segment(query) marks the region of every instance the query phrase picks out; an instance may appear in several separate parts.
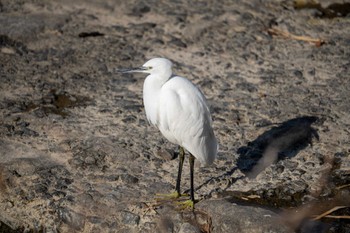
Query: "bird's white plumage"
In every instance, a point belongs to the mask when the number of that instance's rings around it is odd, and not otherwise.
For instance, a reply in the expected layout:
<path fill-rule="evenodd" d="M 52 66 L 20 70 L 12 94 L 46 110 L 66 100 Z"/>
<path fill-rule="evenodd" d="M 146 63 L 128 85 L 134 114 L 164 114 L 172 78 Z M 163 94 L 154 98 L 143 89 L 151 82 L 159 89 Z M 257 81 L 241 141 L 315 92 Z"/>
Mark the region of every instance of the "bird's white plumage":
<path fill-rule="evenodd" d="M 172 64 L 169 60 L 162 58 L 154 58 L 145 63 L 140 71 L 145 73 L 149 73 L 144 83 L 143 90 L 143 97 L 146 115 L 150 123 L 154 125 L 160 130 L 164 137 L 168 139 L 171 143 L 177 144 L 183 147 L 187 150 L 197 159 L 203 164 L 210 164 L 215 160 L 217 153 L 218 145 L 212 128 L 210 112 L 204 96 L 200 90 L 188 80 L 182 77 L 176 76 L 172 74 Z"/>
<path fill-rule="evenodd" d="M 207 106 L 206 101 L 202 93 L 188 80 L 178 76 L 174 76 L 169 79 L 162 87 L 160 92 L 158 109 L 162 109 L 158 115 L 159 123 L 156 125 L 162 133 L 168 140 L 185 148 L 198 159 L 201 163 L 206 164 L 212 163 L 216 156 L 217 151 L 216 150 L 217 144 L 211 125 L 211 120 L 209 110 Z"/>

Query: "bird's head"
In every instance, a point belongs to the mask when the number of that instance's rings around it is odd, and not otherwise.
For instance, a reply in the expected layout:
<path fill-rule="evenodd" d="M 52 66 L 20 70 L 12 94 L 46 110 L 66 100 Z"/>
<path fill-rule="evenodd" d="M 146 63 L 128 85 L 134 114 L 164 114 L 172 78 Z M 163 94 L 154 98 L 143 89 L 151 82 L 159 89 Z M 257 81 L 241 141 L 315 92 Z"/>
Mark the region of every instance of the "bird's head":
<path fill-rule="evenodd" d="M 153 58 L 146 62 L 143 66 L 135 68 L 120 69 L 117 71 L 124 73 L 129 73 L 136 72 L 147 73 L 152 75 L 156 75 L 160 76 L 169 77 L 172 75 L 172 63 L 170 60 L 163 58 Z"/>

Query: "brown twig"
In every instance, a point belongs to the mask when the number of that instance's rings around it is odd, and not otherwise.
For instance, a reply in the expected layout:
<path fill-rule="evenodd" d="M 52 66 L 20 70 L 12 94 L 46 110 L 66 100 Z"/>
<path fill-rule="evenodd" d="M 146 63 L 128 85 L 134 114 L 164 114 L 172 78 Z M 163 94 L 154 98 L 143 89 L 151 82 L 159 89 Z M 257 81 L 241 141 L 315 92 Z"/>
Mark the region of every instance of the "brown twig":
<path fill-rule="evenodd" d="M 329 210 L 313 218 L 313 220 L 317 220 L 322 218 L 324 217 L 326 217 L 333 218 L 329 216 L 333 216 L 332 215 L 328 215 L 331 213 L 339 209 L 347 208 L 350 206 L 336 206 Z M 346 217 L 346 218 L 350 216 L 344 216 L 342 217 Z M 334 216 L 332 217 L 334 218 Z"/>
<path fill-rule="evenodd" d="M 308 42 L 311 43 L 315 44 L 318 47 L 324 44 L 326 41 L 322 39 L 318 39 L 310 37 L 304 36 L 300 36 L 292 34 L 287 31 L 283 31 L 279 29 L 274 28 L 271 28 L 267 29 L 267 31 L 270 35 L 275 36 L 279 36 L 284 38 L 291 39 Z"/>
<path fill-rule="evenodd" d="M 350 216 L 340 216 L 330 215 L 326 215 L 328 216 L 324 216 L 324 218 L 328 218 L 339 219 L 350 219 Z"/>
<path fill-rule="evenodd" d="M 344 189 L 342 188 L 350 187 L 350 184 L 347 184 L 343 185 L 336 187 L 337 190 Z"/>

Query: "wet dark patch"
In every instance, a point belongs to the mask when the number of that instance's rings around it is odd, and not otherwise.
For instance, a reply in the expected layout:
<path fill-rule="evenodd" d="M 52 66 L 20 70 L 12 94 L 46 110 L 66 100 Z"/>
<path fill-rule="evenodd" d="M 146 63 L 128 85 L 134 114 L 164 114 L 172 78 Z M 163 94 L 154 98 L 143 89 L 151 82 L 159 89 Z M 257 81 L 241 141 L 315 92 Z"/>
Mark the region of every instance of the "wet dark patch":
<path fill-rule="evenodd" d="M 95 32 L 82 32 L 78 34 L 80 35 L 77 35 L 81 38 L 92 37 L 97 37 L 104 36 L 104 34 L 97 31 L 93 31 Z"/>
<path fill-rule="evenodd" d="M 5 222 L 0 221 L 0 233 L 16 233 L 21 232 L 16 229 L 12 229 L 11 227 L 4 223 Z"/>
<path fill-rule="evenodd" d="M 0 222 L 0 233 L 18 233 L 22 232 L 35 233 L 41 233 L 45 232 L 45 231 L 42 226 L 40 229 L 26 229 L 23 227 L 18 228 L 14 229 L 12 227 L 1 221 Z"/>
<path fill-rule="evenodd" d="M 85 106 L 90 99 L 87 97 L 80 96 L 76 96 L 66 93 L 59 93 L 55 90 L 51 90 L 49 94 L 44 97 L 39 104 L 33 103 L 35 102 L 30 102 L 26 104 L 25 111 L 34 111 L 38 117 L 43 117 L 49 114 L 54 114 L 59 115 L 66 118 L 69 114 L 66 110 L 70 108 Z"/>
<path fill-rule="evenodd" d="M 311 1 L 310 2 L 306 1 L 296 1 L 294 5 L 295 10 L 296 9 L 314 9 L 318 11 L 315 13 L 315 17 L 324 18 L 330 18 L 330 19 L 338 17 L 347 17 L 350 13 L 350 3 L 333 3 L 326 7 L 324 7 L 319 3 Z"/>
<path fill-rule="evenodd" d="M 26 46 L 22 43 L 18 41 L 14 40 L 9 37 L 5 35 L 0 35 L 0 47 L 10 47 L 14 48 L 16 52 L 20 55 L 22 55 L 28 53 L 28 50 Z"/>

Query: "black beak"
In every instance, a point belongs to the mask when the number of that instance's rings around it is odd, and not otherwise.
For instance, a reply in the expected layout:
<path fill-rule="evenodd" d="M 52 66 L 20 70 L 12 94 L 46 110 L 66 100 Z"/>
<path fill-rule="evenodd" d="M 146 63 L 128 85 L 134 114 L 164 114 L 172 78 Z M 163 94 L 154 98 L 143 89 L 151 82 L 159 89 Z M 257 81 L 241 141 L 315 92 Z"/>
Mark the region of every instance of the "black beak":
<path fill-rule="evenodd" d="M 122 73 L 129 73 L 138 72 L 142 72 L 148 69 L 149 68 L 145 67 L 141 66 L 143 67 L 132 68 L 128 68 L 116 69 L 117 72 Z"/>

